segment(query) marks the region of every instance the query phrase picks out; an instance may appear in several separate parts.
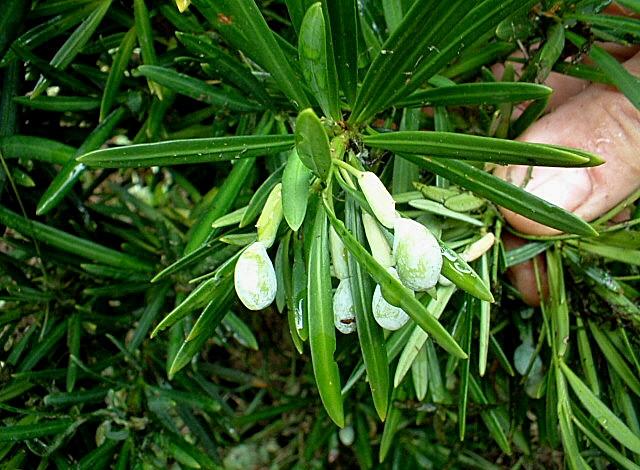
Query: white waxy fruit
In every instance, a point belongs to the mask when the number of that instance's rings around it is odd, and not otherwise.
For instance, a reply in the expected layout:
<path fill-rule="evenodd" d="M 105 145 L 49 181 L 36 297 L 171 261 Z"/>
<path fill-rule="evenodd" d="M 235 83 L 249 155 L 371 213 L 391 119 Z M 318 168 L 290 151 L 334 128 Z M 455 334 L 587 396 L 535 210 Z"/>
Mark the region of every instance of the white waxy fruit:
<path fill-rule="evenodd" d="M 256 311 L 263 309 L 270 305 L 274 300 L 276 295 L 277 283 L 275 271 L 272 263 L 267 253 L 265 245 L 259 241 L 249 246 L 239 257 L 234 270 L 234 284 L 237 295 L 246 308 Z"/>
<path fill-rule="evenodd" d="M 404 326 L 409 319 L 409 317 L 402 308 L 391 305 L 383 296 L 380 285 L 377 285 L 374 291 L 372 302 L 372 311 L 375 321 L 383 328 L 389 330 L 394 331 Z M 398 274 L 394 268 L 388 268 L 387 270 L 391 275 L 397 279 L 399 279 Z"/>
<path fill-rule="evenodd" d="M 397 272 L 402 283 L 411 290 L 420 292 L 427 291 L 435 286 L 438 281 L 443 262 L 440 246 L 437 240 L 425 226 L 413 220 L 405 218 L 397 218 L 394 225 L 394 242 L 393 251 Z"/>
<path fill-rule="evenodd" d="M 339 284 L 334 294 L 333 301 L 334 323 L 337 330 L 344 334 L 348 334 L 354 332 L 356 328 L 355 308 L 351 292 L 350 280 L 346 279 L 342 279 Z"/>
<path fill-rule="evenodd" d="M 341 443 L 346 446 L 350 446 L 354 443 L 355 439 L 355 432 L 353 426 L 349 425 L 339 430 L 338 435 Z"/>
<path fill-rule="evenodd" d="M 395 208 L 395 202 L 393 198 L 379 178 L 373 172 L 361 172 L 358 177 L 358 182 L 363 193 L 376 218 L 387 228 L 393 228 L 395 219 L 398 217 Z"/>
<path fill-rule="evenodd" d="M 283 218 L 282 193 L 282 184 L 278 183 L 272 190 L 269 195 L 256 225 L 258 236 L 258 241 L 262 242 L 267 248 L 271 247 L 275 240 L 279 226 Z"/>
<path fill-rule="evenodd" d="M 332 226 L 330 226 L 329 231 L 330 251 L 335 277 L 342 280 L 349 277 L 347 254 L 346 248 L 342 240 Z"/>
<path fill-rule="evenodd" d="M 380 227 L 374 218 L 368 214 L 363 212 L 362 216 L 362 220 L 367 240 L 372 253 L 372 255 L 377 262 L 384 267 L 391 267 L 394 263 L 389 245 Z"/>

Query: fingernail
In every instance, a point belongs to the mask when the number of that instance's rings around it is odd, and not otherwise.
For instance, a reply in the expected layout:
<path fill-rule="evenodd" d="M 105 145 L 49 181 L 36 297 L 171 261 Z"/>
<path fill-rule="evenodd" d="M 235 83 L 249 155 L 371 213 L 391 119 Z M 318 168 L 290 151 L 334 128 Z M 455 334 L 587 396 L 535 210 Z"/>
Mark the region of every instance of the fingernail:
<path fill-rule="evenodd" d="M 532 171 L 530 180 L 526 184 L 525 189 L 529 192 L 553 204 L 561 207 L 569 211 L 573 211 L 582 205 L 591 194 L 592 190 L 592 183 L 587 169 L 541 168 L 536 168 Z"/>

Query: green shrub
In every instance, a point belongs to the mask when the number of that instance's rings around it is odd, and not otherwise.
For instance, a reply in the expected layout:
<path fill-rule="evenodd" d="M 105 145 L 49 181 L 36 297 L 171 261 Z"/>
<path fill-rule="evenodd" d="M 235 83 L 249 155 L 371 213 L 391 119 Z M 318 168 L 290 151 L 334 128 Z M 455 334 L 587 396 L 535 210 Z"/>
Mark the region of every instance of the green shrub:
<path fill-rule="evenodd" d="M 636 202 L 639 192 L 591 224 L 491 175 L 485 165 L 510 163 L 570 167 L 599 165 L 603 160 L 584 151 L 514 141 L 544 110 L 552 90 L 541 84 L 552 70 L 617 86 L 635 105 L 640 105 L 639 84 L 593 41 L 639 42 L 639 21 L 600 14 L 608 1 L 432 0 L 343 0 L 309 1 L 195 0 L 191 1 L 6 0 L 0 20 L 2 206 L 0 344 L 4 344 L 0 373 L 0 456 L 5 468 L 171 468 L 444 467 L 548 466 L 637 468 L 640 459 L 638 326 L 639 219 L 611 225 L 613 215 Z M 545 253 L 551 295 L 539 310 L 527 308 L 503 275 L 507 268 Z M 566 233 L 555 237 L 531 237 L 523 247 L 505 253 L 500 237 L 505 231 L 498 204 Z M 506 58 L 524 65 L 518 81 L 510 64 L 499 82 L 489 66 Z M 339 326 L 356 334 L 335 333 L 333 288 L 339 292 Z M 592 67 L 565 60 L 588 52 L 596 63 Z M 529 102 L 525 112 L 513 118 L 514 104 Z M 638 10 L 638 1 L 625 0 L 625 6 Z"/>

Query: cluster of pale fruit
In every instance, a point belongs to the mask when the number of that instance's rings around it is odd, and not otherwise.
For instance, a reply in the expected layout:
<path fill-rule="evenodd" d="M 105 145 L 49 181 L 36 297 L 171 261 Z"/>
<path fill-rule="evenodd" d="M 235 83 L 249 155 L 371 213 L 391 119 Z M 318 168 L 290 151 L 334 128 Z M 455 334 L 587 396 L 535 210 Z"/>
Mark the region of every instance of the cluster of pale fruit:
<path fill-rule="evenodd" d="M 371 253 L 375 260 L 412 292 L 431 291 L 438 282 L 449 283 L 440 274 L 443 262 L 440 246 L 437 240 L 429 230 L 419 222 L 400 216 L 395 209 L 395 201 L 375 173 L 353 169 L 361 189 L 375 217 L 363 211 L 362 220 Z M 274 244 L 279 225 L 283 217 L 281 184 L 277 184 L 271 192 L 256 225 L 258 234 L 257 241 L 248 246 L 240 255 L 235 267 L 234 284 L 239 299 L 249 310 L 260 310 L 270 305 L 275 299 L 277 287 L 276 273 L 266 250 Z M 354 305 L 352 298 L 346 248 L 337 233 L 331 227 L 329 234 L 333 273 L 340 281 L 333 298 L 334 324 L 341 333 L 352 333 L 356 328 Z M 381 327 L 390 330 L 397 330 L 407 322 L 409 317 L 402 309 L 389 303 L 384 297 L 381 287 L 377 285 L 372 298 L 372 311 L 375 319 Z M 389 244 L 389 238 L 380 224 L 393 232 L 393 241 Z"/>

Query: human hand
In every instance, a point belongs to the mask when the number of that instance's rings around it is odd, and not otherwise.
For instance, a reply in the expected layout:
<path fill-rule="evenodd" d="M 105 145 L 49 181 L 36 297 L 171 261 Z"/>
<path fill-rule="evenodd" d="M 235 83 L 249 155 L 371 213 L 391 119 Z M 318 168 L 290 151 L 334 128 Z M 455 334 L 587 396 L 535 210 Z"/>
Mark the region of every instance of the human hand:
<path fill-rule="evenodd" d="M 556 91 L 551 106 L 552 111 L 528 128 L 517 140 L 553 144 L 579 148 L 598 154 L 607 162 L 599 167 L 587 168 L 559 168 L 518 166 L 514 165 L 497 168 L 494 174 L 516 185 L 522 186 L 531 193 L 575 213 L 587 221 L 592 221 L 616 205 L 640 187 L 640 112 L 616 89 L 608 86 L 596 84 L 589 85 L 579 80 L 553 73 L 547 83 Z M 509 274 L 514 285 L 522 294 L 524 301 L 531 305 L 538 305 L 540 300 L 531 261 L 513 267 Z M 508 223 L 518 231 L 533 235 L 551 235 L 559 232 L 505 209 L 501 209 Z M 635 52 L 634 56 L 625 61 L 623 65 L 634 75 L 640 76 L 640 52 L 628 50 L 618 51 L 624 53 Z M 515 237 L 508 236 L 504 240 L 508 250 L 524 243 Z"/>

